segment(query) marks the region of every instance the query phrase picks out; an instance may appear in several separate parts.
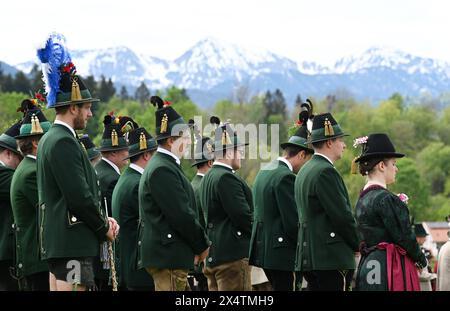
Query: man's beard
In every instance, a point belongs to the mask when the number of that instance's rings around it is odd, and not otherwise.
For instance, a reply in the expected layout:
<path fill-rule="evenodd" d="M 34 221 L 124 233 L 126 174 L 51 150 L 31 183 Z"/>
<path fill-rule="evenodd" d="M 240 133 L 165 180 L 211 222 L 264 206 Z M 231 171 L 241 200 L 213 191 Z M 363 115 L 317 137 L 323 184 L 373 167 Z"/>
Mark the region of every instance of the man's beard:
<path fill-rule="evenodd" d="M 74 120 L 74 130 L 81 130 L 85 129 L 85 121 L 81 112 L 80 111 Z"/>

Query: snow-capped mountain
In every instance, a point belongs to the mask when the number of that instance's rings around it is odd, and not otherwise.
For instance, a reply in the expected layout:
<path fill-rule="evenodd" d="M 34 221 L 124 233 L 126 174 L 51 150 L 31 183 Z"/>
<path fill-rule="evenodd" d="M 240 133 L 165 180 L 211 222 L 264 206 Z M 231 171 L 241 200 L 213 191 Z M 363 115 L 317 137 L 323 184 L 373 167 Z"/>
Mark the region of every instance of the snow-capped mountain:
<path fill-rule="evenodd" d="M 441 73 L 446 74 L 450 77 L 449 65 L 444 62 L 439 61 L 428 58 L 417 57 L 395 49 L 387 47 L 372 47 L 359 56 L 353 56 L 345 57 L 337 61 L 331 71 L 331 72 L 340 74 L 351 73 L 356 73 L 367 69 L 384 67 L 396 70 L 400 70 L 412 74 L 420 73 L 421 74 L 426 74 Z"/>
<path fill-rule="evenodd" d="M 199 42 L 180 57 L 175 60 L 174 70 L 168 73 L 169 79 L 176 85 L 189 89 L 201 89 L 210 88 L 220 84 L 226 81 L 233 81 L 238 84 L 245 84 L 251 79 L 257 77 L 262 74 L 272 73 L 277 74 L 285 74 L 290 70 L 296 70 L 297 66 L 295 62 L 266 51 L 254 51 L 247 49 L 212 38 L 208 38 Z"/>
<path fill-rule="evenodd" d="M 194 101 L 207 106 L 222 98 L 230 97 L 237 86 L 246 86 L 254 94 L 268 90 L 281 89 L 289 103 L 293 102 L 297 94 L 304 96 L 324 96 L 339 89 L 345 89 L 359 98 L 367 98 L 375 101 L 386 98 L 395 92 L 410 96 L 416 96 L 425 91 L 437 95 L 442 92 L 450 90 L 450 65 L 444 62 L 415 56 L 390 48 L 374 47 L 357 56 L 350 56 L 340 59 L 330 68 L 314 62 L 304 61 L 297 63 L 289 59 L 267 51 L 246 48 L 212 38 L 207 38 L 200 41 L 175 60 L 166 60 L 147 55 L 142 55 L 124 46 L 97 50 L 80 50 L 72 51 L 72 58 L 80 74 L 85 75 L 94 75 L 97 79 L 103 76 L 110 78 L 117 85 L 126 85 L 132 92 L 143 80 L 151 90 L 163 88 L 173 85 L 187 89 Z M 28 73 L 35 62 L 31 61 L 14 66 L 20 70 Z"/>

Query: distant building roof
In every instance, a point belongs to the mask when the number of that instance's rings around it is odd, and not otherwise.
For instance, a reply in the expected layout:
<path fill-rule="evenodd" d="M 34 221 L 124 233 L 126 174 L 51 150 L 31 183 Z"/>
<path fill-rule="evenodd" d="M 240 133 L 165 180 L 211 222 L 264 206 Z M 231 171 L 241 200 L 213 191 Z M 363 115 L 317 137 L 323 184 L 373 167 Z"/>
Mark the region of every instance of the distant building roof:
<path fill-rule="evenodd" d="M 433 242 L 440 243 L 444 243 L 449 240 L 449 238 L 448 233 L 450 229 L 449 223 L 445 222 L 423 222 L 425 228 L 426 228 L 427 232 L 429 232 L 432 238 Z"/>
<path fill-rule="evenodd" d="M 425 224 L 431 229 L 435 229 L 433 228 L 440 229 L 450 229 L 450 226 L 448 222 L 425 222 Z"/>

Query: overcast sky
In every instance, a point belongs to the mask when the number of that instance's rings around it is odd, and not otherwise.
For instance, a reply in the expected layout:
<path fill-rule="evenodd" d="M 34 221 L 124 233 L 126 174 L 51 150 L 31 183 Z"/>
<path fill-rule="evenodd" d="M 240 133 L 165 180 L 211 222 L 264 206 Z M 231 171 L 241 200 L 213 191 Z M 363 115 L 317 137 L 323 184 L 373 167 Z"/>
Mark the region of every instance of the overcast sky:
<path fill-rule="evenodd" d="M 450 42 L 449 38 L 450 24 L 450 1 L 428 0 L 306 0 L 132 0 L 80 0 L 68 1 L 42 0 L 36 1 L 1 0 L 0 5 L 0 60 L 13 64 L 34 58 L 35 48 L 49 32 L 55 30 L 64 34 L 71 49 L 103 48 L 120 45 L 125 45 L 140 53 L 148 54 L 166 59 L 174 59 L 204 37 L 213 37 L 250 48 L 265 49 L 297 61 L 315 61 L 328 66 L 342 56 L 356 55 L 373 46 L 389 46 L 420 56 L 430 57 L 450 62 Z"/>

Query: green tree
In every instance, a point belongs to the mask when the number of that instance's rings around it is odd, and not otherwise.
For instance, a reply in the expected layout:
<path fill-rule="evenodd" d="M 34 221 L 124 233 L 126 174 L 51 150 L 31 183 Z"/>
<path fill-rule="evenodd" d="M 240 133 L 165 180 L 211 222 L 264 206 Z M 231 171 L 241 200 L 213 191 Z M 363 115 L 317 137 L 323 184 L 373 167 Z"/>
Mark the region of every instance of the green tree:
<path fill-rule="evenodd" d="M 13 91 L 18 92 L 26 93 L 27 94 L 29 93 L 31 89 L 31 85 L 29 80 L 25 74 L 23 72 L 19 71 L 20 72 L 17 72 L 15 76 L 14 81 Z"/>
<path fill-rule="evenodd" d="M 120 97 L 122 100 L 126 100 L 129 99 L 128 91 L 127 90 L 125 86 L 122 86 L 120 92 Z"/>
<path fill-rule="evenodd" d="M 108 102 L 114 95 L 116 91 L 111 79 L 108 80 L 108 82 L 102 74 L 101 79 L 101 80 L 99 84 L 99 88 L 98 92 L 100 99 L 106 102 Z"/>
<path fill-rule="evenodd" d="M 150 97 L 150 93 L 147 87 L 144 82 L 141 82 L 140 86 L 136 89 L 135 94 L 135 99 L 139 101 L 142 106 L 145 106 L 146 101 L 148 101 Z"/>
<path fill-rule="evenodd" d="M 430 215 L 429 214 L 429 188 L 428 186 L 420 175 L 414 160 L 410 158 L 402 158 L 397 161 L 397 166 L 399 170 L 396 177 L 396 183 L 392 185 L 391 190 L 395 193 L 404 193 L 408 195 L 410 199 L 408 205 L 412 216 L 418 221 L 423 221 L 429 219 Z"/>

